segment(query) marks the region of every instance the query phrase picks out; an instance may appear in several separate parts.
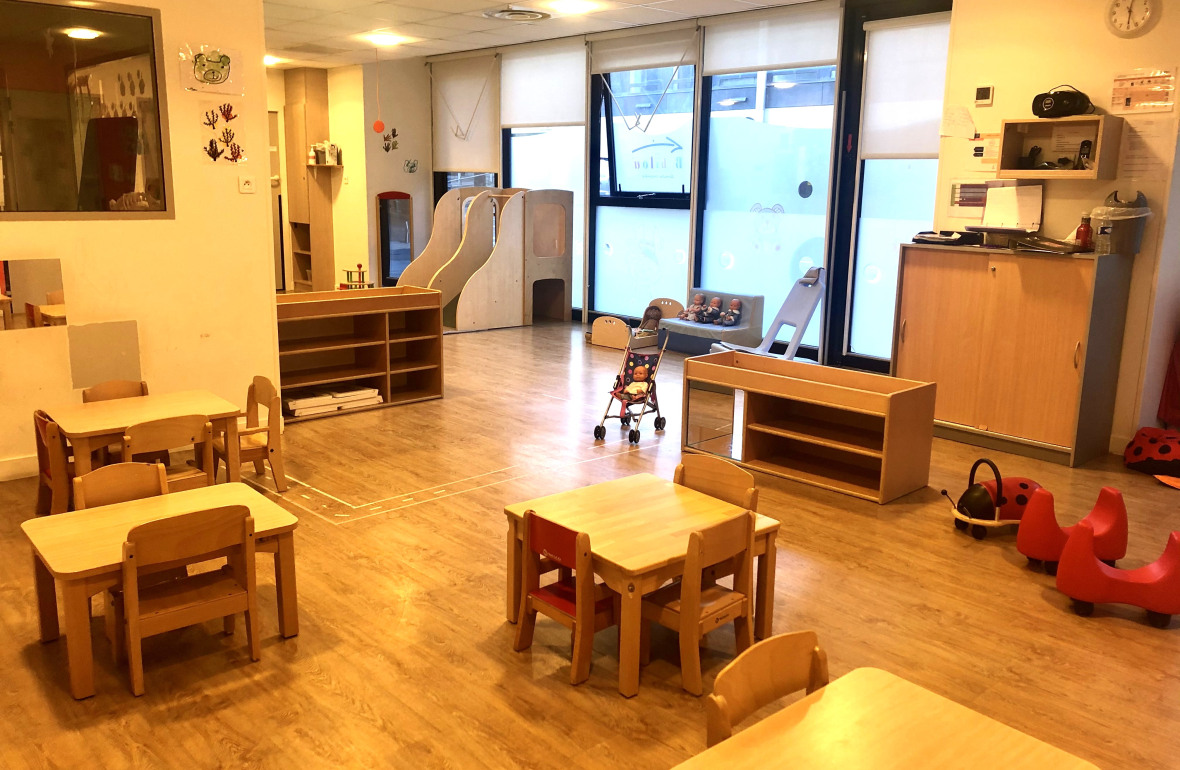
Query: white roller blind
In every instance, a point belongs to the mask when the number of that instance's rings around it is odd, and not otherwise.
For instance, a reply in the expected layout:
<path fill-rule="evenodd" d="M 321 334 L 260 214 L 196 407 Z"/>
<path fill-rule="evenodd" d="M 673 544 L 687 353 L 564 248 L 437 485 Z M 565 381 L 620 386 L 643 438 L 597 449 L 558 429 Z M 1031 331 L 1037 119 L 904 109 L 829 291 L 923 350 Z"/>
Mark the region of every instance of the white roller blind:
<path fill-rule="evenodd" d="M 433 126 L 433 166 L 435 171 L 478 171 L 493 172 L 499 169 L 500 140 L 499 133 L 499 58 L 493 55 L 453 60 L 431 62 Z"/>
<path fill-rule="evenodd" d="M 742 19 L 727 21 L 722 16 L 715 20 L 704 20 L 705 27 L 703 76 L 735 72 L 778 69 L 816 64 L 834 64 L 838 57 L 842 14 L 838 3 L 825 1 L 800 4 Z"/>
<path fill-rule="evenodd" d="M 647 69 L 697 63 L 697 33 L 695 26 L 657 33 L 639 34 L 601 39 L 591 39 L 591 71 L 596 74 L 638 69 Z"/>
<path fill-rule="evenodd" d="M 584 41 L 579 39 L 532 46 L 519 46 L 503 51 L 501 66 L 501 126 L 508 127 L 584 124 L 586 119 L 587 54 Z"/>
<path fill-rule="evenodd" d="M 860 151 L 862 157 L 935 157 L 938 153 L 950 26 L 949 14 L 932 14 L 906 20 L 866 25 L 866 55 Z"/>

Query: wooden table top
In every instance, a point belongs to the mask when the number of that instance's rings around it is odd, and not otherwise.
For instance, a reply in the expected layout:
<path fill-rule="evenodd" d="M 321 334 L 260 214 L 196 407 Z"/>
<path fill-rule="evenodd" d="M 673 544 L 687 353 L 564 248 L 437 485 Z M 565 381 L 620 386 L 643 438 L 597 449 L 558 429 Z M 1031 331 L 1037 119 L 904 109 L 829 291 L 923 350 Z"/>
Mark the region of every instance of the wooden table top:
<path fill-rule="evenodd" d="M 67 316 L 66 304 L 47 304 L 39 306 L 39 309 L 43 316 L 55 318 L 63 318 Z"/>
<path fill-rule="evenodd" d="M 1088 762 L 888 672 L 873 668 L 858 668 L 803 699 L 736 733 L 730 738 L 677 766 L 678 770 L 721 767 L 731 770 L 778 768 L 855 768 L 859 770 L 909 770 L 922 767 L 967 770 L 988 768 L 1051 770 L 1063 768 L 1097 768 Z"/>
<path fill-rule="evenodd" d="M 266 537 L 293 530 L 298 525 L 298 518 L 244 483 L 226 483 L 110 505 L 31 519 L 22 523 L 21 527 L 50 572 L 57 578 L 72 579 L 109 572 L 121 564 L 123 544 L 130 529 L 139 524 L 168 517 L 222 506 L 246 505 L 254 518 L 256 537 Z"/>
<path fill-rule="evenodd" d="M 528 508 L 563 526 L 589 534 L 594 555 L 632 574 L 646 572 L 685 558 L 689 534 L 742 512 L 741 508 L 646 472 L 506 506 L 505 514 L 520 519 Z M 757 515 L 756 531 L 759 535 L 777 531 L 781 523 L 769 517 Z"/>
<path fill-rule="evenodd" d="M 196 414 L 207 415 L 211 420 L 239 415 L 240 411 L 236 405 L 208 391 L 194 390 L 101 401 L 58 406 L 47 411 L 66 437 L 104 435 L 119 432 L 132 424 L 171 417 Z"/>

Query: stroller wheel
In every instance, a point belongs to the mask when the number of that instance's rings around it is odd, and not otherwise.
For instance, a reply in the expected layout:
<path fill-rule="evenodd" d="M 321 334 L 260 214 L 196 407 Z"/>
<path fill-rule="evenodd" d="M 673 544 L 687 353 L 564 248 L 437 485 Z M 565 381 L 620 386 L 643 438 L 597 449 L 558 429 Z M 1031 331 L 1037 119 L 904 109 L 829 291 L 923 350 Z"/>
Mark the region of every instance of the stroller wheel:
<path fill-rule="evenodd" d="M 656 430 L 663 430 L 666 425 L 666 418 L 661 416 L 656 418 L 654 422 L 654 426 Z"/>
<path fill-rule="evenodd" d="M 637 429 L 633 429 L 629 431 L 628 438 L 630 443 L 634 444 L 638 444 L 640 440 L 640 433 Z"/>
<path fill-rule="evenodd" d="M 605 427 L 601 425 L 598 425 L 593 428 L 593 436 L 595 440 L 601 440 L 605 438 Z"/>
<path fill-rule="evenodd" d="M 629 414 L 621 417 L 620 420 L 621 426 L 625 427 L 630 425 L 631 421 L 631 417 Z"/>

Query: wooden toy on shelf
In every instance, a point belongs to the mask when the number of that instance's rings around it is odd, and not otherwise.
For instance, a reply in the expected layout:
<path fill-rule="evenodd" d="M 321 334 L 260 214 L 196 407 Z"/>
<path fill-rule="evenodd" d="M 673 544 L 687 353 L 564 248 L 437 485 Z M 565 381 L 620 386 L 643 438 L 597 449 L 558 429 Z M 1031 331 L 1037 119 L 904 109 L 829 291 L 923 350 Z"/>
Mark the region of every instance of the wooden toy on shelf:
<path fill-rule="evenodd" d="M 368 271 L 364 268 L 362 263 L 358 263 L 355 270 L 345 269 L 346 280 L 340 284 L 339 288 L 343 290 L 350 289 L 355 289 L 374 288 L 374 283 L 366 280 L 366 275 Z"/>
<path fill-rule="evenodd" d="M 969 530 L 974 539 L 985 539 L 988 529 L 1020 523 L 1033 492 L 1042 487 L 1036 482 L 1024 477 L 1011 477 L 1004 482 L 995 463 L 983 457 L 973 464 L 969 475 L 968 488 L 960 497 L 957 503 L 952 502 L 955 528 L 961 531 Z M 982 465 L 987 465 L 993 473 L 994 479 L 980 483 L 975 482 L 976 471 Z M 947 489 L 940 492 L 950 500 Z"/>
<path fill-rule="evenodd" d="M 1147 611 L 1149 623 L 1159 628 L 1167 628 L 1173 614 L 1180 614 L 1180 532 L 1172 531 L 1162 556 L 1154 562 L 1138 569 L 1122 570 L 1104 564 L 1095 553 L 1095 529 L 1088 521 L 1082 521 L 1073 529 L 1062 553 L 1056 578 L 1056 588 L 1072 599 L 1075 612 L 1083 616 L 1091 615 L 1096 603 L 1121 603 L 1139 607 Z"/>
<path fill-rule="evenodd" d="M 1059 526 L 1054 511 L 1054 502 L 1051 493 L 1042 488 L 1034 491 L 1021 521 L 1017 536 L 1017 550 L 1028 558 L 1029 566 L 1034 568 L 1042 563 L 1047 574 L 1056 575 L 1062 552 L 1071 534 L 1077 525 L 1066 527 Z M 1093 508 L 1083 520 L 1094 529 L 1094 552 L 1097 557 L 1112 567 L 1118 559 L 1126 556 L 1128 532 L 1126 507 L 1120 492 L 1110 487 L 1103 487 Z"/>

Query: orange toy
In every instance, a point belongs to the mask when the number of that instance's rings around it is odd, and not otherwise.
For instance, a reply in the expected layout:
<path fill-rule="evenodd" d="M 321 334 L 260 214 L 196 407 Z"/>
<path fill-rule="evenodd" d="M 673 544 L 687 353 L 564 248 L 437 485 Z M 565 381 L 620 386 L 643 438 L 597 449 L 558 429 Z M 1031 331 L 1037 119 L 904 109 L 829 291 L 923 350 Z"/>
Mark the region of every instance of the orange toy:
<path fill-rule="evenodd" d="M 1093 525 L 1083 520 L 1073 529 L 1062 553 L 1056 579 L 1057 589 L 1072 599 L 1074 611 L 1081 616 L 1090 616 L 1096 603 L 1123 603 L 1146 609 L 1150 624 L 1165 629 L 1170 623 L 1172 614 L 1180 614 L 1180 532 L 1172 532 L 1161 558 L 1152 563 L 1134 570 L 1120 570 L 1103 564 L 1095 554 L 1095 534 Z"/>
<path fill-rule="evenodd" d="M 1076 526 L 1060 527 L 1055 516 L 1053 495 L 1041 487 L 1034 491 L 1021 519 L 1016 542 L 1018 551 L 1028 558 L 1029 566 L 1034 568 L 1043 563 L 1046 574 L 1057 575 L 1059 560 L 1070 535 Z M 1120 492 L 1112 487 L 1103 487 L 1093 508 L 1083 520 L 1093 528 L 1095 556 L 1111 566 L 1126 555 L 1128 532 L 1126 507 Z"/>

